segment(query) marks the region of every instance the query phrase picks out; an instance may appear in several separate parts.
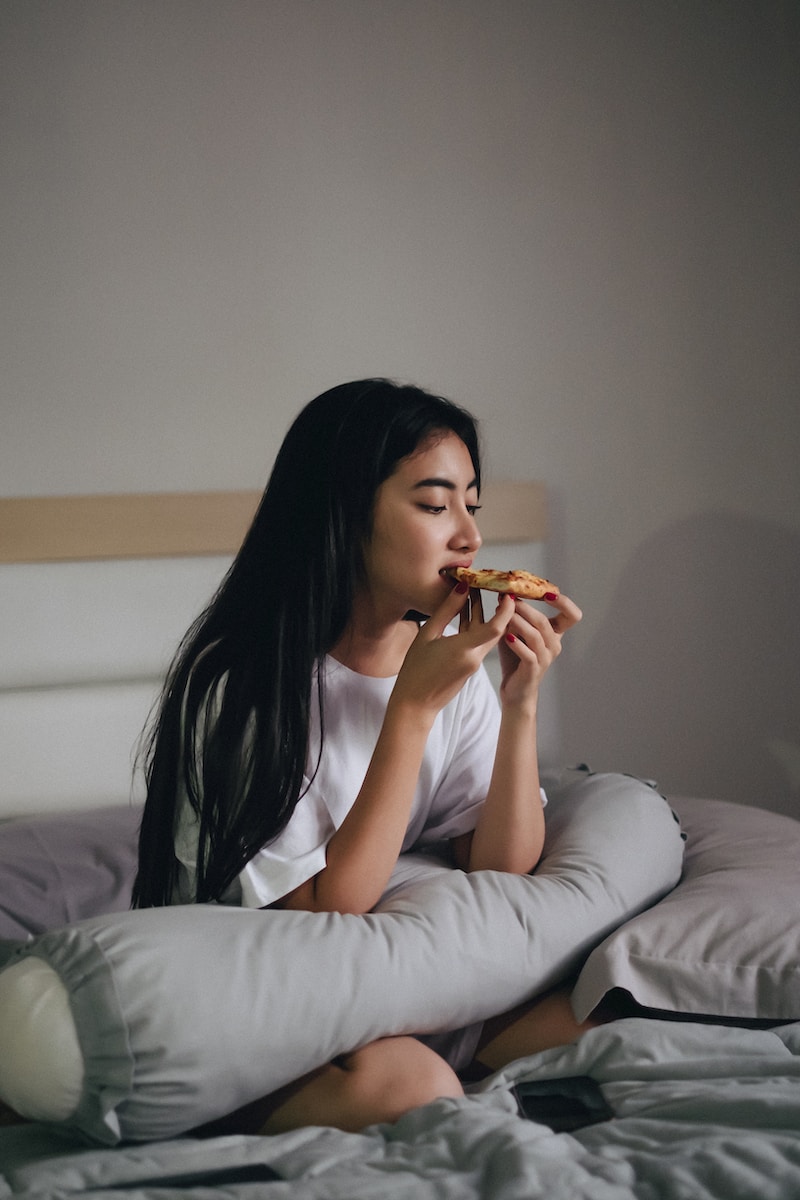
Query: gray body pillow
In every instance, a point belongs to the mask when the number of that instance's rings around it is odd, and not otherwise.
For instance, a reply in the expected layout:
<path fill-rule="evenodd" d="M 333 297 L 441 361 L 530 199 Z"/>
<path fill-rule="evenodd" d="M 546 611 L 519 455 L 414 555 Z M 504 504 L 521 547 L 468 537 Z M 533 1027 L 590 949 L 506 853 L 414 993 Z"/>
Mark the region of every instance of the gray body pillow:
<path fill-rule="evenodd" d="M 64 1123 L 91 1139 L 107 1143 L 173 1137 L 270 1092 L 337 1056 L 384 1035 L 452 1030 L 510 1008 L 576 972 L 594 946 L 614 928 L 664 895 L 680 878 L 683 849 L 679 825 L 669 806 L 650 786 L 626 776 L 573 772 L 545 781 L 549 797 L 545 853 L 533 876 L 451 870 L 425 855 L 403 855 L 378 908 L 367 916 L 250 910 L 217 906 L 187 906 L 98 916 L 41 936 L 22 948 L 6 972 L 32 955 L 56 970 L 69 996 L 69 1016 L 83 1062 L 83 1079 L 78 1106 Z M 10 1028 L 0 1005 L 0 1095 L 3 1099 L 2 1042 L 31 1036 L 31 1029 Z M 36 1020 L 9 1004 L 17 1023 Z"/>

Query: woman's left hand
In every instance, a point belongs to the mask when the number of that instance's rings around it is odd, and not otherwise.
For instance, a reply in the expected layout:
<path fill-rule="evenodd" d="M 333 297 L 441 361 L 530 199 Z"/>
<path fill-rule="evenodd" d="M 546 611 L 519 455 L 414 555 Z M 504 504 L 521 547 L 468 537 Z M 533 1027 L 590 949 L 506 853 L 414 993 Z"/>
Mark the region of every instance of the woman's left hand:
<path fill-rule="evenodd" d="M 561 652 L 563 634 L 581 620 L 582 612 L 569 597 L 561 593 L 551 604 L 557 611 L 555 616 L 550 616 L 530 603 L 508 596 L 502 596 L 500 603 L 505 605 L 514 604 L 514 611 L 499 649 L 502 677 L 500 692 L 502 703 L 514 705 L 536 700 L 542 679 Z"/>

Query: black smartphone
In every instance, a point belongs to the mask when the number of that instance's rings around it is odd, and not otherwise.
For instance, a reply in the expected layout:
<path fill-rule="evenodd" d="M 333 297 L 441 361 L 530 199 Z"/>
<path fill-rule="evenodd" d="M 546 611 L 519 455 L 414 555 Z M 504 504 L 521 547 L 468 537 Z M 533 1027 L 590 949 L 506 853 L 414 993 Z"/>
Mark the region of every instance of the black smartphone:
<path fill-rule="evenodd" d="M 587 1076 L 574 1076 L 544 1080 L 521 1081 L 512 1088 L 522 1116 L 547 1126 L 556 1132 L 571 1132 L 589 1125 L 609 1120 L 615 1116 L 596 1081 Z"/>

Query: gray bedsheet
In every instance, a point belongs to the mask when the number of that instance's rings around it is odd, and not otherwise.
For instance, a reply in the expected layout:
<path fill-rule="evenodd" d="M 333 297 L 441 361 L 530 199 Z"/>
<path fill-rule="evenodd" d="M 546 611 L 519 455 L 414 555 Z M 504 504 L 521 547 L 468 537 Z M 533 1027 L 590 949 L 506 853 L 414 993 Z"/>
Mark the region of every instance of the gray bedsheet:
<path fill-rule="evenodd" d="M 538 1200 L 796 1200 L 800 1197 L 800 1023 L 759 1031 L 709 1025 L 636 1019 L 623 1020 L 588 1033 L 575 1045 L 520 1060 L 460 1101 L 442 1101 L 412 1113 L 392 1126 L 377 1126 L 358 1136 L 311 1128 L 273 1138 L 231 1137 L 200 1141 L 189 1138 L 109 1149 L 87 1149 L 35 1125 L 0 1129 L 0 1196 L 47 1200 L 76 1195 L 146 1197 L 185 1196 L 203 1200 L 259 1198 L 270 1200 Z M 588 1074 L 600 1083 L 616 1117 L 569 1135 L 519 1117 L 509 1087 L 516 1080 Z"/>

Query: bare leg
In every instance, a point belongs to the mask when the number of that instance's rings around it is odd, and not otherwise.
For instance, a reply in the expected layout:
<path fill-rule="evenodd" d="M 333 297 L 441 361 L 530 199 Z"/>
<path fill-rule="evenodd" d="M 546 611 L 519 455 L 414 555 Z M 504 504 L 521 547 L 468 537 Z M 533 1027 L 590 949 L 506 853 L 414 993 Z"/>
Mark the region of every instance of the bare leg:
<path fill-rule="evenodd" d="M 231 1115 L 194 1131 L 204 1136 L 235 1132 L 275 1134 L 306 1126 L 328 1126 L 356 1133 L 370 1124 L 395 1121 L 406 1112 L 439 1098 L 463 1096 L 463 1088 L 458 1078 L 446 1062 L 431 1049 L 413 1037 L 391 1037 L 378 1040 L 307 1075 L 295 1082 Z"/>
<path fill-rule="evenodd" d="M 611 1014 L 603 1014 L 599 1009 L 582 1023 L 576 1021 L 569 999 L 569 990 L 556 990 L 486 1022 L 475 1056 L 476 1065 L 484 1067 L 491 1072 L 499 1070 L 515 1059 L 574 1042 L 585 1032 L 612 1019 Z"/>
<path fill-rule="evenodd" d="M 393 1122 L 410 1110 L 442 1097 L 458 1097 L 464 1095 L 461 1083 L 447 1063 L 428 1047 L 411 1037 L 396 1037 L 379 1040 L 326 1066 L 290 1091 L 290 1095 L 278 1097 L 278 1103 L 269 1113 L 261 1128 L 262 1133 L 275 1133 L 307 1125 L 326 1125 L 353 1132 L 377 1122 Z"/>

